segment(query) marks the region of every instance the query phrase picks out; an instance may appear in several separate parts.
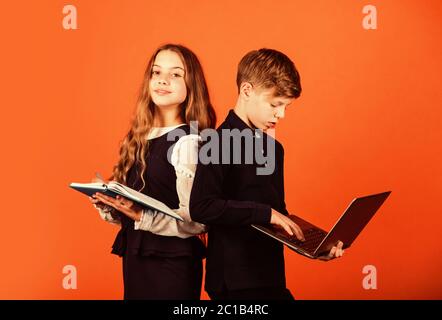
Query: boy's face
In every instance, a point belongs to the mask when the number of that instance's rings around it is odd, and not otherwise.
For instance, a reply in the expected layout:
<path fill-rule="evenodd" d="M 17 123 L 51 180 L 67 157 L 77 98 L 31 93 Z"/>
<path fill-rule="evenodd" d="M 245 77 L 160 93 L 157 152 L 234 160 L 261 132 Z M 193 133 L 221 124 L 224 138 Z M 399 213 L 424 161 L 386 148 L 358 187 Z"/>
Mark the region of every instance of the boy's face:
<path fill-rule="evenodd" d="M 262 88 L 250 88 L 249 95 L 246 105 L 246 109 L 247 117 L 251 124 L 256 128 L 261 129 L 264 131 L 275 128 L 276 125 L 280 119 L 284 118 L 286 108 L 295 98 L 282 97 L 280 96 L 275 97 L 273 88 L 268 89 Z"/>

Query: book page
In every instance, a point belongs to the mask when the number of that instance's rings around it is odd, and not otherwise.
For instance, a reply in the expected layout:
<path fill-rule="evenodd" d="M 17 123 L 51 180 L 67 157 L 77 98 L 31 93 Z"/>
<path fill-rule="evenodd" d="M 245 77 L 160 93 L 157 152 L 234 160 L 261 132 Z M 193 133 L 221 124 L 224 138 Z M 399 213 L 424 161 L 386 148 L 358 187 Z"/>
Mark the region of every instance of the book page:
<path fill-rule="evenodd" d="M 160 201 L 146 195 L 117 182 L 113 181 L 108 184 L 109 189 L 117 190 L 128 198 L 137 201 L 139 201 L 164 213 L 167 213 L 175 217 L 180 217 L 166 205 Z M 181 221 L 181 216 L 180 219 Z"/>
<path fill-rule="evenodd" d="M 108 188 L 111 190 L 117 191 L 119 193 L 129 198 L 131 198 L 135 200 L 140 200 L 138 196 L 135 193 L 136 191 L 120 183 L 112 181 L 108 183 Z"/>

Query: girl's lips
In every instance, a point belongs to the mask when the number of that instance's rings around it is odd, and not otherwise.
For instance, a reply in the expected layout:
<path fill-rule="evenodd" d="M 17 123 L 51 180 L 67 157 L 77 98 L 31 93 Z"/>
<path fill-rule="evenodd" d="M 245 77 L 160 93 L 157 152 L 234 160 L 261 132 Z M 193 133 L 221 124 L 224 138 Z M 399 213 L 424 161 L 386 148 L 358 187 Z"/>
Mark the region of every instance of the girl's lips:
<path fill-rule="evenodd" d="M 162 95 L 166 95 L 171 93 L 170 91 L 159 89 L 155 90 L 154 90 L 157 94 Z"/>

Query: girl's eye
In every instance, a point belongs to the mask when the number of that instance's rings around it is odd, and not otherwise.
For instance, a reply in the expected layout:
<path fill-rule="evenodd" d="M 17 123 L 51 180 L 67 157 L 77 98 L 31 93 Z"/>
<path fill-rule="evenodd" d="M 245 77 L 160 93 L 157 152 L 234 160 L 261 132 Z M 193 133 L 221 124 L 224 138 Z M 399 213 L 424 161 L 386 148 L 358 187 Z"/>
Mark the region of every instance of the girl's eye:
<path fill-rule="evenodd" d="M 173 73 L 172 76 L 175 77 L 183 77 L 181 75 L 177 73 Z"/>
<path fill-rule="evenodd" d="M 154 70 L 153 72 L 152 70 L 152 75 L 159 75 L 160 72 L 156 70 Z"/>

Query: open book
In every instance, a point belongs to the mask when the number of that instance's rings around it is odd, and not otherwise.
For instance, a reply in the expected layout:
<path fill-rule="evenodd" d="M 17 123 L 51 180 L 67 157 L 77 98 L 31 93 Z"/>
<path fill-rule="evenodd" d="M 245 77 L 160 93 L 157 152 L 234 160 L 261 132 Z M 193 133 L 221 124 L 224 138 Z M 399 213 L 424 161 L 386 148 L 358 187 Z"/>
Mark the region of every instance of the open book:
<path fill-rule="evenodd" d="M 183 218 L 176 213 L 166 205 L 160 201 L 146 195 L 115 181 L 112 181 L 107 183 L 103 182 L 81 183 L 71 183 L 69 186 L 74 189 L 89 196 L 91 196 L 97 192 L 99 192 L 114 198 L 118 195 L 122 196 L 137 203 L 138 204 L 148 209 L 153 209 L 170 216 L 178 220 L 183 221 Z"/>

